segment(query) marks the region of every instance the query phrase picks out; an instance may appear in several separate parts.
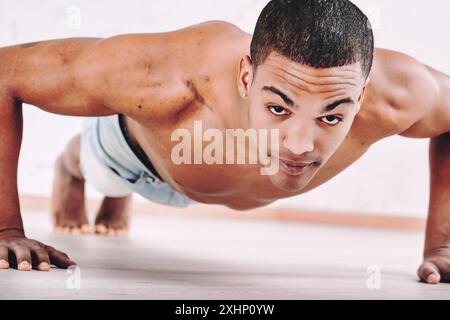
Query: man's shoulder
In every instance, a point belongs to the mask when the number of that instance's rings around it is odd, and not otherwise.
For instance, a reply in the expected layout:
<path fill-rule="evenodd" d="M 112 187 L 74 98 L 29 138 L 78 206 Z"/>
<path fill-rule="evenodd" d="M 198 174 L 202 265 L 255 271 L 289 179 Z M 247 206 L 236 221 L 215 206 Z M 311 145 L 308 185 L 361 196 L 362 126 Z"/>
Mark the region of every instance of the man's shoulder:
<path fill-rule="evenodd" d="M 390 136 L 402 134 L 423 118 L 430 106 L 430 102 L 435 99 L 436 89 L 428 71 L 426 67 L 410 56 L 396 51 L 381 49 L 376 49 L 375 52 L 373 68 L 370 74 L 370 81 L 367 89 L 366 98 L 362 110 L 361 116 L 355 120 L 361 129 L 372 133 L 367 133 L 375 141 Z"/>
<path fill-rule="evenodd" d="M 222 20 L 209 20 L 211 21 L 207 21 L 193 25 L 181 30 L 195 29 L 199 29 L 200 28 L 206 30 L 210 30 L 216 32 L 224 32 L 232 34 L 239 34 L 244 32 L 243 30 L 236 25 L 232 23 Z"/>
<path fill-rule="evenodd" d="M 227 68 L 229 60 L 234 60 L 238 56 L 250 48 L 248 39 L 252 37 L 232 23 L 221 21 L 208 21 L 199 24 L 190 26 L 175 33 L 175 37 L 182 40 L 189 49 L 186 56 L 191 58 L 191 64 L 186 67 L 193 65 L 192 71 L 196 71 L 203 70 L 202 65 L 211 71 L 223 67 Z"/>
<path fill-rule="evenodd" d="M 186 109 L 192 106 L 202 105 L 219 112 L 216 108 L 222 109 L 229 97 L 233 95 L 233 87 L 229 85 L 235 81 L 238 69 L 240 59 L 245 54 L 249 53 L 251 36 L 233 24 L 223 21 L 209 21 L 197 25 L 191 26 L 186 29 L 181 31 L 180 36 L 188 37 L 192 37 L 188 45 L 191 49 L 185 59 L 182 68 L 183 70 L 182 75 L 185 81 L 186 86 L 196 99 L 194 104 L 190 103 L 186 104 Z"/>
<path fill-rule="evenodd" d="M 83 62 L 87 60 L 93 69 L 102 69 L 102 78 L 94 81 L 91 87 L 97 89 L 95 94 L 106 98 L 105 104 L 113 106 L 122 113 L 141 118 L 150 114 L 154 119 L 168 118 L 193 104 L 199 97 L 207 95 L 204 83 L 213 83 L 216 78 L 228 76 L 230 64 L 238 51 L 238 47 L 233 45 L 243 33 L 239 28 L 232 24 L 224 21 L 210 21 L 169 32 L 140 34 L 125 34 L 105 39 L 98 44 L 90 56 L 86 56 Z M 100 87 L 99 82 L 109 84 L 106 88 Z M 128 81 L 123 81 L 125 73 Z M 116 90 L 119 86 L 123 90 Z"/>

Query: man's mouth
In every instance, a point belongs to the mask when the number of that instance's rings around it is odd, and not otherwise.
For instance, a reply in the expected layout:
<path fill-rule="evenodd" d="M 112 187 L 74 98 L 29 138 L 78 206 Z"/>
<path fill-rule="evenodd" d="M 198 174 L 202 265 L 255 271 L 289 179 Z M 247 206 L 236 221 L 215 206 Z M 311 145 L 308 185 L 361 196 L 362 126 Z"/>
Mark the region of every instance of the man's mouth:
<path fill-rule="evenodd" d="M 280 159 L 279 158 L 280 163 L 280 167 L 282 171 L 289 175 L 294 176 L 299 176 L 303 174 L 309 170 L 314 164 L 314 162 L 310 163 L 296 162 L 288 160 Z"/>

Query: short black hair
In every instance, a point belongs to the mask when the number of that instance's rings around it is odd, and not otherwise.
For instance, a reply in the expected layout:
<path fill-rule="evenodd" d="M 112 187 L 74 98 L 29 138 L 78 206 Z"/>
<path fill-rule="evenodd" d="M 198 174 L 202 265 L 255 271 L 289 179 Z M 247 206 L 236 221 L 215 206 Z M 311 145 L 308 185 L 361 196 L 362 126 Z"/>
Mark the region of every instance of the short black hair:
<path fill-rule="evenodd" d="M 251 45 L 251 55 L 254 71 L 263 63 L 272 52 L 276 52 L 295 62 L 307 65 L 316 68 L 332 68 L 360 62 L 363 74 L 367 78 L 372 68 L 374 48 L 374 37 L 370 21 L 364 13 L 355 5 L 347 0 L 273 0 L 268 3 L 259 16 L 255 29 Z"/>

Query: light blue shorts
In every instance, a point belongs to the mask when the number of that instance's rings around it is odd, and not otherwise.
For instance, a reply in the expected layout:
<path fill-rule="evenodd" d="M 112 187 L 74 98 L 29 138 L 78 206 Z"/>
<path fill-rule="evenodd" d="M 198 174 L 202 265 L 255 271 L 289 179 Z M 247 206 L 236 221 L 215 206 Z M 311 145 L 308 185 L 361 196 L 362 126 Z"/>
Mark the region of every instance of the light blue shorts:
<path fill-rule="evenodd" d="M 171 188 L 168 184 L 162 181 L 146 167 L 133 151 L 124 136 L 120 127 L 118 115 L 103 117 L 89 117 L 85 118 L 81 138 L 80 161 L 80 168 L 87 182 L 95 189 L 106 196 L 115 198 L 127 196 L 132 193 L 136 193 L 156 203 L 178 207 L 186 207 L 194 201 Z"/>

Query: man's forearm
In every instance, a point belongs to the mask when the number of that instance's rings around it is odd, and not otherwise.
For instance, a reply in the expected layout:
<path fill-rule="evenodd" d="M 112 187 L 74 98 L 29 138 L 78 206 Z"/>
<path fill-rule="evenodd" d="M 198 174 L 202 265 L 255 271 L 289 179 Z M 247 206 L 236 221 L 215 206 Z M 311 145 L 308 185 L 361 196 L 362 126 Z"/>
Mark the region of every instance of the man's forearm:
<path fill-rule="evenodd" d="M 17 177 L 18 163 L 20 150 L 22 139 L 22 130 L 23 126 L 22 109 L 21 104 L 5 92 L 0 95 L 0 231 L 8 229 L 23 229 L 20 208 L 18 192 Z"/>
<path fill-rule="evenodd" d="M 430 174 L 431 176 L 429 213 L 427 225 L 425 253 L 444 245 L 450 245 L 450 132 L 435 138 L 431 139 L 430 148 Z"/>

